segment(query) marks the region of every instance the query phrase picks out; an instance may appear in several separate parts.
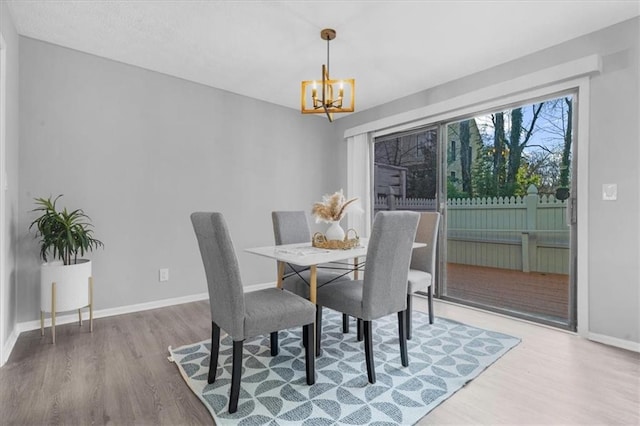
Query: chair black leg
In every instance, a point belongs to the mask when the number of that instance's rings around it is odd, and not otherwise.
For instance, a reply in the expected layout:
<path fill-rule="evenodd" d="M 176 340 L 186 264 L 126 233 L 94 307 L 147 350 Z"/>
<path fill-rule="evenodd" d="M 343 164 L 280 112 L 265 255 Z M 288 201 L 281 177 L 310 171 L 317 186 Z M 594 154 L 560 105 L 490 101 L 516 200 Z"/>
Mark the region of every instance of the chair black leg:
<path fill-rule="evenodd" d="M 343 317 L 343 333 L 349 333 L 349 317 L 347 314 L 343 314 L 342 319 Z"/>
<path fill-rule="evenodd" d="M 369 383 L 374 384 L 376 381 L 374 359 L 373 355 L 372 332 L 372 325 L 371 321 L 363 321 L 364 335 L 365 356 L 366 362 L 368 379 Z"/>
<path fill-rule="evenodd" d="M 363 339 L 363 322 L 362 320 L 358 318 L 357 321 L 357 341 L 362 341 Z"/>
<path fill-rule="evenodd" d="M 243 344 L 243 340 L 239 341 L 233 341 L 232 366 L 232 375 L 230 396 L 229 409 L 229 413 L 235 413 L 237 410 L 239 396 L 242 367 Z"/>
<path fill-rule="evenodd" d="M 212 333 L 211 344 L 210 365 L 208 375 L 208 383 L 211 384 L 215 382 L 217 367 L 219 350 L 220 336 L 220 329 L 216 323 L 212 322 Z"/>
<path fill-rule="evenodd" d="M 429 323 L 433 325 L 434 319 L 433 298 L 432 286 L 430 285 L 427 290 L 428 299 L 429 319 Z"/>
<path fill-rule="evenodd" d="M 411 340 L 412 334 L 412 298 L 411 294 L 408 294 L 407 297 L 406 321 L 406 338 L 407 340 Z"/>
<path fill-rule="evenodd" d="M 270 333 L 270 344 L 271 356 L 275 356 L 278 355 L 279 351 L 278 342 L 278 332 L 276 331 Z"/>
<path fill-rule="evenodd" d="M 302 341 L 303 347 L 305 347 L 306 349 L 307 343 L 307 337 L 308 329 L 304 327 L 303 328 L 303 332 Z"/>
<path fill-rule="evenodd" d="M 406 311 L 398 311 L 398 320 L 399 338 L 401 358 L 402 365 L 406 368 L 409 364 L 407 350 L 407 342 L 405 333 L 406 329 L 406 323 L 405 325 L 406 315 Z"/>
<path fill-rule="evenodd" d="M 321 346 L 322 324 L 322 306 L 317 305 L 316 309 L 315 336 L 316 342 L 315 346 L 316 356 L 321 356 Z"/>
<path fill-rule="evenodd" d="M 306 378 L 308 385 L 313 385 L 315 382 L 315 365 L 314 342 L 314 323 L 303 326 L 303 335 L 306 339 L 305 350 Z"/>

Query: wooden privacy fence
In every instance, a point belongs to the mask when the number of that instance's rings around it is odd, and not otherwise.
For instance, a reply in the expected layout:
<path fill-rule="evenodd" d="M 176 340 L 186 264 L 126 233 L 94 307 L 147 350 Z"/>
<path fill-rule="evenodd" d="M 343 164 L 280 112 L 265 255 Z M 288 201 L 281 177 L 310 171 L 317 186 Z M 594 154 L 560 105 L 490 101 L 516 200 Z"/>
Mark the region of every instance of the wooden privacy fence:
<path fill-rule="evenodd" d="M 447 262 L 519 270 L 526 272 L 539 272 L 569 274 L 570 234 L 566 219 L 566 202 L 558 200 L 551 196 L 539 196 L 536 186 L 530 185 L 526 197 L 507 197 L 464 199 L 448 199 L 447 204 Z M 436 204 L 434 199 L 401 199 L 394 197 L 378 197 L 375 201 L 374 210 L 399 210 L 436 211 Z"/>
<path fill-rule="evenodd" d="M 401 210 L 424 211 L 436 211 L 436 199 L 418 198 L 403 198 L 391 195 L 389 196 L 380 196 L 375 198 L 374 203 L 374 211 L 376 212 L 382 210 Z"/>
<path fill-rule="evenodd" d="M 374 164 L 375 188 L 375 194 L 393 195 L 397 198 L 406 198 L 407 167 L 394 166 L 385 164 L 376 163 Z"/>

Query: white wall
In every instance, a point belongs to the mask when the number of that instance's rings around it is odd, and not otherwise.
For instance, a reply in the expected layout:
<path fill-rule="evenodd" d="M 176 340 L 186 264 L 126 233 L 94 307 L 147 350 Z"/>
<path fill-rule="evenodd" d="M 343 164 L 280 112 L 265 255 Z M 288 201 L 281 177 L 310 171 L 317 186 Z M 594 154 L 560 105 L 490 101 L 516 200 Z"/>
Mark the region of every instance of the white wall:
<path fill-rule="evenodd" d="M 338 121 L 335 130 L 336 138 L 341 138 L 345 130 L 389 116 L 417 109 L 530 73 L 594 54 L 601 55 L 603 62 L 603 72 L 591 79 L 590 105 L 589 152 L 579 152 L 580 156 L 589 156 L 588 181 L 588 225 L 589 251 L 588 255 L 589 293 L 589 332 L 592 337 L 605 341 L 621 342 L 622 346 L 637 347 L 640 342 L 640 273 L 638 260 L 640 256 L 640 198 L 639 193 L 640 175 L 638 166 L 640 139 L 638 120 L 640 113 L 640 19 L 636 18 L 608 28 L 467 77 L 391 102 L 380 107 L 350 115 Z M 602 202 L 601 193 L 603 183 L 618 183 L 619 198 L 616 202 Z M 340 158 L 346 158 L 346 142 L 341 148 Z M 343 163 L 344 174 L 341 179 L 346 182 L 346 163 Z"/>
<path fill-rule="evenodd" d="M 243 252 L 244 247 L 274 244 L 270 211 L 277 209 L 307 209 L 325 193 L 338 189 L 339 180 L 332 168 L 338 154 L 337 142 L 325 137 L 331 125 L 324 119 L 249 98 L 27 38 L 20 38 L 20 169 L 19 274 L 18 315 L 21 322 L 39 318 L 39 258 L 34 233 L 28 233 L 34 197 L 63 194 L 62 203 L 70 208 L 82 208 L 93 219 L 96 235 L 106 246 L 93 253 L 96 309 L 106 309 L 206 292 L 204 272 L 189 217 L 192 211 L 221 211 L 226 217 L 239 259 L 245 285 L 275 281 L 275 263 Z M 158 268 L 170 269 L 170 281 L 158 283 Z"/>
<path fill-rule="evenodd" d="M 18 151 L 19 129 L 18 109 L 19 101 L 18 85 L 19 55 L 19 40 L 5 1 L 0 3 L 0 32 L 6 44 L 5 48 L 6 84 L 6 123 L 2 123 L 5 134 L 5 158 L 0 160 L 5 162 L 7 182 L 7 190 L 5 194 L 5 204 L 0 207 L 4 210 L 5 220 L 3 234 L 5 239 L 1 242 L 4 246 L 4 269 L 0 271 L 3 287 L 0 291 L 0 312 L 2 329 L 0 346 L 3 357 L 7 357 L 10 348 L 17 337 L 17 320 L 16 301 L 17 297 L 16 278 L 16 248 L 18 213 Z M 0 359 L 1 366 L 6 359 Z"/>

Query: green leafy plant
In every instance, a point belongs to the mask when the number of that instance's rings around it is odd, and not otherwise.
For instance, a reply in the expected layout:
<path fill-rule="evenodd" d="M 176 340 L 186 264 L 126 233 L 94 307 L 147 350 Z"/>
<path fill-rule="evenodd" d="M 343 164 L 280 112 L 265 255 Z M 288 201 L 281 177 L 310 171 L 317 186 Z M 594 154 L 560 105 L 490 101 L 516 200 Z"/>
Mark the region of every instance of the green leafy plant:
<path fill-rule="evenodd" d="M 76 262 L 78 254 L 82 255 L 104 245 L 101 241 L 93 237 L 93 226 L 90 222 L 90 217 L 85 214 L 81 208 L 69 212 L 66 207 L 61 210 L 57 210 L 56 203 L 62 194 L 53 199 L 49 198 L 35 198 L 36 207 L 33 212 L 42 212 L 40 216 L 31 223 L 29 229 L 36 227 L 36 238 L 40 238 L 40 256 L 47 263 L 49 253 L 55 259 L 62 260 L 65 266 Z"/>

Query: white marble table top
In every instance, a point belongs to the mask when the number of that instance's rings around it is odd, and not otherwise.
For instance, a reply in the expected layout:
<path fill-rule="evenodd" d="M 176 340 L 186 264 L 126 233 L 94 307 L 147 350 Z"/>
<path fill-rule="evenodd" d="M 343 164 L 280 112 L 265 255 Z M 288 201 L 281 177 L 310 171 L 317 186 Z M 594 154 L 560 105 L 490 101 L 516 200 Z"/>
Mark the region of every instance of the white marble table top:
<path fill-rule="evenodd" d="M 325 249 L 314 247 L 309 243 L 292 244 L 276 246 L 269 246 L 245 249 L 247 252 L 274 259 L 279 261 L 302 266 L 311 266 L 326 263 L 342 261 L 359 257 L 365 257 L 367 253 L 368 238 L 360 238 L 360 245 L 354 248 L 345 250 L 339 249 Z M 414 243 L 412 248 L 425 247 L 425 243 Z"/>

